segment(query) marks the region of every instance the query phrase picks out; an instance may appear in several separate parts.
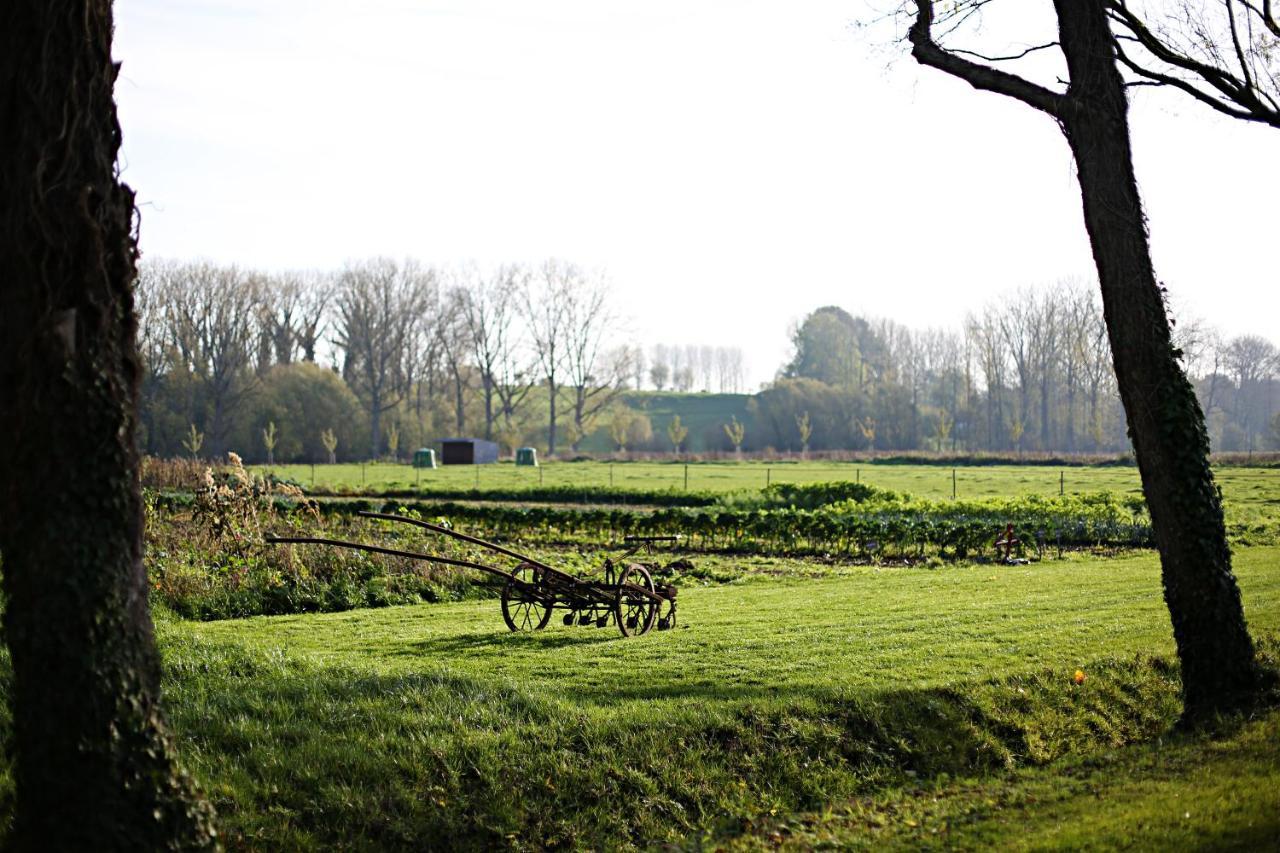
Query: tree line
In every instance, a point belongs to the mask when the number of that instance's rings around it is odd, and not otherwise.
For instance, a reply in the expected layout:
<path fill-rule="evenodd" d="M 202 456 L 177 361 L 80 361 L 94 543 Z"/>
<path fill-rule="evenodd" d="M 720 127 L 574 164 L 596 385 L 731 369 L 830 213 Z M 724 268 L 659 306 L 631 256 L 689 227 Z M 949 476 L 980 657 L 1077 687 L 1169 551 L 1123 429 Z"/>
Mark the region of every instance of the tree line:
<path fill-rule="evenodd" d="M 340 271 L 269 274 L 206 262 L 151 261 L 141 265 L 137 294 L 144 369 L 140 441 L 148 454 L 216 456 L 232 448 L 256 461 L 313 461 L 396 457 L 447 434 L 483 436 L 510 449 L 530 442 L 552 452 L 578 448 L 593 431 L 613 450 L 674 450 L 684 444 L 684 424 L 653 424 L 640 390 L 739 393 L 745 385 L 744 355 L 739 348 L 656 344 L 646 348 L 629 341 L 602 277 L 567 262 L 444 269 L 377 257 L 349 264 Z M 713 450 L 930 450 L 950 452 L 1125 452 L 1129 446 L 1097 289 L 1080 282 L 1021 290 L 970 314 L 958 329 L 915 329 L 891 320 L 862 317 L 830 305 L 809 313 L 792 331 L 793 357 L 741 412 L 703 426 L 697 445 Z M 1178 326 L 1177 340 L 1206 414 L 1214 449 L 1246 452 L 1275 446 L 1280 433 L 1275 414 L 1280 365 L 1275 346 L 1259 336 L 1226 337 L 1202 321 Z"/>
<path fill-rule="evenodd" d="M 1025 288 L 968 315 L 960 329 L 913 329 L 890 320 L 859 317 L 833 305 L 816 309 L 797 324 L 792 335 L 794 354 L 774 383 L 754 400 L 758 443 L 788 449 L 926 449 L 944 451 L 1126 452 L 1129 444 L 1097 287 L 1081 283 L 1060 283 L 1049 287 Z M 1280 395 L 1280 357 L 1274 344 L 1258 336 L 1227 337 L 1200 320 L 1175 326 L 1175 341 L 1205 411 L 1213 447 L 1220 451 L 1251 451 L 1280 445 L 1280 423 L 1274 422 Z"/>
<path fill-rule="evenodd" d="M 474 433 L 513 446 L 535 433 L 553 454 L 562 445 L 573 447 L 638 374 L 641 351 L 627 341 L 603 277 L 566 261 L 550 260 L 536 266 L 512 264 L 484 270 L 471 266 L 443 270 L 411 260 L 376 258 L 350 263 L 340 271 L 269 274 L 206 262 L 155 261 L 141 264 L 137 292 L 144 371 L 141 440 L 146 452 L 159 455 L 212 454 L 267 446 L 267 453 L 284 459 L 378 458 L 446 434 Z"/>

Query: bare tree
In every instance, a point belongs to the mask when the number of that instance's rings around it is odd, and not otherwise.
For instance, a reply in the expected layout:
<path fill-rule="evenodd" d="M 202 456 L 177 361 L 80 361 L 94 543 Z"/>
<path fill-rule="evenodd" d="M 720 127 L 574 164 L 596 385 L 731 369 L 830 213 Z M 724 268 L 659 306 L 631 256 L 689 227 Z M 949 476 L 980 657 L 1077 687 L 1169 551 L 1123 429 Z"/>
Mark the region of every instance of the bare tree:
<path fill-rule="evenodd" d="M 333 280 L 331 276 L 312 271 L 289 271 L 276 275 L 262 276 L 260 286 L 261 299 L 259 308 L 261 329 L 269 342 L 275 364 L 288 365 L 300 356 L 305 360 L 314 362 L 316 345 L 324 330 L 325 311 L 333 290 Z"/>
<path fill-rule="evenodd" d="M 181 769 L 160 703 L 160 672 L 143 563 L 143 508 L 136 450 L 138 358 L 132 289 L 137 255 L 134 193 L 118 180 L 117 157 L 121 136 L 112 93 L 119 66 L 112 61 L 112 4 L 79 0 L 12 0 L 0 6 L 0 282 L 0 543 L 3 554 L 4 634 L 13 670 L 8 689 L 15 817 L 5 842 L 14 849 L 49 850 L 214 848 L 212 814 Z"/>
<path fill-rule="evenodd" d="M 1059 342 L 1061 335 L 1060 288 L 1053 288 L 1042 292 L 1032 304 L 1031 319 L 1034 357 L 1034 368 L 1038 385 L 1040 448 L 1045 451 L 1053 446 L 1052 431 L 1053 420 L 1051 411 L 1054 402 L 1055 384 L 1059 370 L 1061 358 Z"/>
<path fill-rule="evenodd" d="M 521 305 L 541 381 L 545 383 L 548 395 L 548 456 L 555 456 L 557 435 L 557 406 L 564 369 L 565 354 L 564 335 L 568 320 L 568 296 L 578 284 L 582 274 L 576 267 L 563 261 L 551 259 L 543 264 L 537 276 L 531 277 L 523 292 Z"/>
<path fill-rule="evenodd" d="M 629 361 L 632 372 L 632 379 L 634 390 L 639 391 L 643 389 L 644 381 L 648 365 L 646 357 L 642 347 L 638 345 L 630 346 Z"/>
<path fill-rule="evenodd" d="M 654 361 L 651 365 L 648 372 L 650 382 L 657 391 L 663 391 L 670 377 L 670 369 L 664 361 Z"/>
<path fill-rule="evenodd" d="M 1225 348 L 1225 366 L 1235 385 L 1235 412 L 1236 420 L 1244 430 L 1247 449 L 1253 451 L 1255 439 L 1260 430 L 1265 430 L 1267 416 L 1258 409 L 1264 395 L 1258 393 L 1260 388 L 1274 376 L 1278 357 L 1276 347 L 1262 337 L 1252 335 L 1234 337 Z"/>
<path fill-rule="evenodd" d="M 1106 7 L 1113 30 L 1113 44 L 1121 64 L 1143 83 L 1176 88 L 1222 114 L 1280 128 L 1280 27 L 1271 0 L 1176 0 L 1162 4 L 1124 0 L 1107 0 Z"/>
<path fill-rule="evenodd" d="M 260 298 L 259 279 L 235 267 L 223 267 L 204 262 L 166 266 L 164 280 L 166 313 L 173 342 L 185 365 L 200 381 L 205 395 L 204 425 L 210 454 L 219 455 L 227 450 L 226 441 L 241 403 L 257 381 L 250 370 L 254 361 Z"/>
<path fill-rule="evenodd" d="M 617 320 L 608 301 L 608 288 L 599 278 L 592 279 L 580 274 L 575 278 L 573 286 L 565 290 L 564 356 L 565 380 L 572 393 L 572 412 L 575 438 L 573 450 L 588 432 L 596 415 L 611 405 L 623 389 L 626 378 L 631 372 L 626 348 L 610 348 L 611 339 L 617 332 Z"/>
<path fill-rule="evenodd" d="M 1220 499 L 1208 461 L 1209 443 L 1200 406 L 1172 347 L 1162 290 L 1156 281 L 1131 153 L 1126 86 L 1119 65 L 1124 55 L 1110 26 L 1119 4 L 1113 0 L 1053 0 L 1059 34 L 1055 43 L 1030 49 L 1060 48 L 1066 71 L 1065 91 L 995 67 L 1001 57 L 973 56 L 978 52 L 944 48 L 939 42 L 985 5 L 989 0 L 959 0 L 938 15 L 933 0 L 915 0 L 908 36 L 916 60 L 966 81 L 975 88 L 1011 97 L 1051 117 L 1062 129 L 1077 166 L 1085 220 L 1097 268 L 1116 373 L 1161 558 L 1165 596 L 1182 665 L 1184 720 L 1192 722 L 1252 700 L 1259 686 L 1259 672 L 1231 565 Z"/>
<path fill-rule="evenodd" d="M 440 304 L 435 334 L 443 365 L 447 368 L 449 382 L 453 390 L 454 430 L 460 436 L 466 431 L 466 408 L 467 396 L 472 386 L 472 366 L 467 359 L 472 353 L 472 341 L 467 324 L 465 304 L 469 295 L 463 287 L 456 285 L 446 291 Z"/>
<path fill-rule="evenodd" d="M 515 342 L 519 295 L 527 275 L 520 267 L 510 265 L 498 268 L 484 278 L 472 272 L 463 283 L 458 307 L 470 342 L 471 354 L 480 378 L 485 420 L 484 438 L 492 440 L 494 432 L 494 424 L 498 414 L 494 403 L 501 403 L 504 397 L 503 383 L 515 378 L 504 375 L 509 369 Z"/>
<path fill-rule="evenodd" d="M 379 458 L 382 434 L 381 415 L 399 403 L 408 391 L 408 379 L 416 329 L 425 321 L 426 308 L 437 285 L 435 272 L 411 260 L 399 262 L 384 257 L 348 265 L 339 278 L 335 304 L 335 342 L 344 352 L 344 377 L 364 405 L 370 417 L 370 458 Z"/>

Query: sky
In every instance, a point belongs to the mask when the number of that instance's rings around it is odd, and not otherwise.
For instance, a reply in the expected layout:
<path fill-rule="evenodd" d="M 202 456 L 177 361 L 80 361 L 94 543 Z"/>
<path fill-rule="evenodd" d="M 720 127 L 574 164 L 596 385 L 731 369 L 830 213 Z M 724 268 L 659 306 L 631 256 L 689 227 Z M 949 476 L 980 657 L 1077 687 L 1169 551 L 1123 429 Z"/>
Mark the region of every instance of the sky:
<path fill-rule="evenodd" d="M 123 130 L 122 177 L 138 192 L 144 257 L 203 258 L 260 269 L 338 268 L 351 259 L 387 254 L 442 265 L 566 259 L 606 275 L 627 325 L 618 343 L 738 346 L 745 350 L 752 387 L 770 379 L 789 354 L 788 328 L 815 308 L 829 304 L 919 327 L 958 327 L 966 316 L 1027 286 L 1094 276 L 1071 159 L 1057 126 L 1038 112 L 916 65 L 884 22 L 868 0 L 254 0 L 116 0 L 115 58 L 124 63 L 116 92 Z M 1213 114 L 1178 94 L 1139 88 L 1133 97 L 1134 150 L 1158 271 L 1184 316 L 1202 318 L 1228 334 L 1261 334 L 1277 342 L 1280 290 L 1276 263 L 1280 133 Z M 1049 22 L 1023 2 L 1009 19 L 988 20 L 980 38 L 1023 46 L 1035 43 Z M 1042 54 L 1028 70 L 1053 76 L 1053 59 Z"/>

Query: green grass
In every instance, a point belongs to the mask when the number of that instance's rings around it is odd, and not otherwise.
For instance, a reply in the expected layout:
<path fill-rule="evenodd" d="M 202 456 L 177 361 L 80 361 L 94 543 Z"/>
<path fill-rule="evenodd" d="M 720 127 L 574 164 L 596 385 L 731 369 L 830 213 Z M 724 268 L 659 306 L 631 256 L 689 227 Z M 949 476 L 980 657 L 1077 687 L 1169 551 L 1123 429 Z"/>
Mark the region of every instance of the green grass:
<path fill-rule="evenodd" d="M 1198 775 L 1159 774 L 1143 747 L 1116 759 L 1117 791 L 1139 805 L 1096 811 L 1087 770 L 1058 770 L 1055 761 L 1105 761 L 1120 747 L 1166 734 L 1179 709 L 1172 644 L 1153 554 L 1108 560 L 1082 556 L 1023 567 L 845 568 L 827 577 L 800 579 L 782 561 L 760 562 L 785 576 L 750 573 L 738 582 L 681 591 L 682 629 L 624 641 L 614 631 L 553 625 L 538 634 L 508 635 L 493 601 L 196 624 L 168 620 L 161 626 L 169 706 L 188 761 L 211 793 L 234 847 L 613 847 L 659 843 L 771 843 L 780 821 L 846 845 L 874 839 L 877 831 L 855 818 L 825 829 L 818 818 L 834 809 L 891 808 L 954 824 L 991 790 L 1028 809 L 1025 823 L 990 805 L 969 837 L 973 845 L 1139 838 L 1145 817 L 1175 797 L 1194 797 Z M 1280 633 L 1280 548 L 1243 549 L 1235 560 L 1252 629 L 1263 636 Z M 1247 731 L 1237 737 L 1244 774 L 1214 763 L 1212 789 L 1243 803 L 1241 816 L 1259 818 L 1258 791 L 1280 790 L 1280 768 L 1255 755 Z M 1053 813 L 1032 806 L 1041 789 L 1063 792 L 1053 807 L 1073 816 L 1075 835 L 1056 835 Z M 1231 841 L 1240 821 L 1224 818 L 1194 837 L 1207 844 Z M 1212 748 L 1183 744 L 1189 761 L 1213 762 Z M 1069 681 L 1078 666 L 1089 675 L 1080 687 Z"/>
<path fill-rule="evenodd" d="M 519 468 L 509 463 L 480 466 L 451 466 L 419 471 L 407 465 L 385 463 L 322 465 L 306 465 L 279 465 L 269 470 L 309 487 L 350 490 L 354 492 L 407 489 L 508 489 L 539 486 L 610 486 L 621 489 L 685 489 L 687 466 L 689 490 L 726 492 L 760 488 L 771 482 L 804 483 L 838 480 L 854 480 L 924 498 L 949 498 L 952 494 L 952 469 L 940 466 L 899 464 L 811 462 L 745 462 L 660 463 L 552 462 L 537 468 Z M 1050 495 L 1110 491 L 1120 494 L 1141 494 L 1137 468 L 1110 466 L 1058 468 L 1030 466 L 956 467 L 956 496 L 968 498 Z M 1217 467 L 1214 474 L 1224 493 L 1230 522 L 1251 522 L 1275 515 L 1280 503 L 1280 470 L 1243 467 Z"/>
<path fill-rule="evenodd" d="M 1046 850 L 1071 849 L 1232 850 L 1273 850 L 1280 846 L 1280 713 L 1272 713 L 1233 728 L 1220 738 L 1173 734 L 1143 745 L 1105 751 L 1083 758 L 1072 756 L 1041 768 L 1022 769 L 977 780 L 938 780 L 914 790 L 898 790 L 837 804 L 820 811 L 761 821 L 731 846 L 735 849 L 851 849 Z"/>

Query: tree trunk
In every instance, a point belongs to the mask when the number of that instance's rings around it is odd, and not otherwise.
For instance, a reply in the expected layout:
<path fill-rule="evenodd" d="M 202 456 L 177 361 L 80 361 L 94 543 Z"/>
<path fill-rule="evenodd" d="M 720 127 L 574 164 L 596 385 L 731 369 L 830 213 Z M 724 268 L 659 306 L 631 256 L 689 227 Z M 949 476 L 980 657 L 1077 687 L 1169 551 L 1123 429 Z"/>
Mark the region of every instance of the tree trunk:
<path fill-rule="evenodd" d="M 1194 722 L 1215 711 L 1234 708 L 1257 687 L 1258 672 L 1230 559 L 1219 493 L 1208 462 L 1209 442 L 1195 393 L 1174 354 L 1163 298 L 1154 274 L 1129 141 L 1126 94 L 1116 63 L 1112 37 L 1101 0 L 1054 0 L 1071 82 L 1062 124 L 1077 163 L 1085 220 L 1101 284 L 1105 316 L 1119 387 L 1162 562 L 1162 580 L 1182 668 L 1185 722 Z"/>
<path fill-rule="evenodd" d="M 549 403 L 548 457 L 554 457 L 556 452 L 557 398 L 558 387 L 555 382 L 554 377 L 548 377 Z"/>
<path fill-rule="evenodd" d="M 483 377 L 484 409 L 485 419 L 485 429 L 484 438 L 487 440 L 493 440 L 493 428 L 495 417 L 493 404 L 494 390 L 494 381 L 492 371 L 486 371 Z"/>
<path fill-rule="evenodd" d="M 10 843 L 24 849 L 158 849 L 213 846 L 212 813 L 177 764 L 174 745 L 159 705 L 160 673 L 142 561 L 142 510 L 135 437 L 139 366 L 131 286 L 136 274 L 132 192 L 114 177 L 120 135 L 111 93 L 117 71 L 111 63 L 112 10 L 107 0 L 8 0 L 0 9 L 0 282 L 0 548 L 3 553 L 4 627 L 13 665 L 12 701 L 16 816 Z"/>
<path fill-rule="evenodd" d="M 460 371 L 454 370 L 455 400 L 455 430 L 457 434 L 461 436 L 465 433 L 465 387 Z"/>
<path fill-rule="evenodd" d="M 381 392 L 375 389 L 371 391 L 370 414 L 371 433 L 370 438 L 370 460 L 377 460 L 379 453 L 380 445 L 381 417 L 383 409 Z M 334 454 L 330 453 L 332 463 Z"/>

